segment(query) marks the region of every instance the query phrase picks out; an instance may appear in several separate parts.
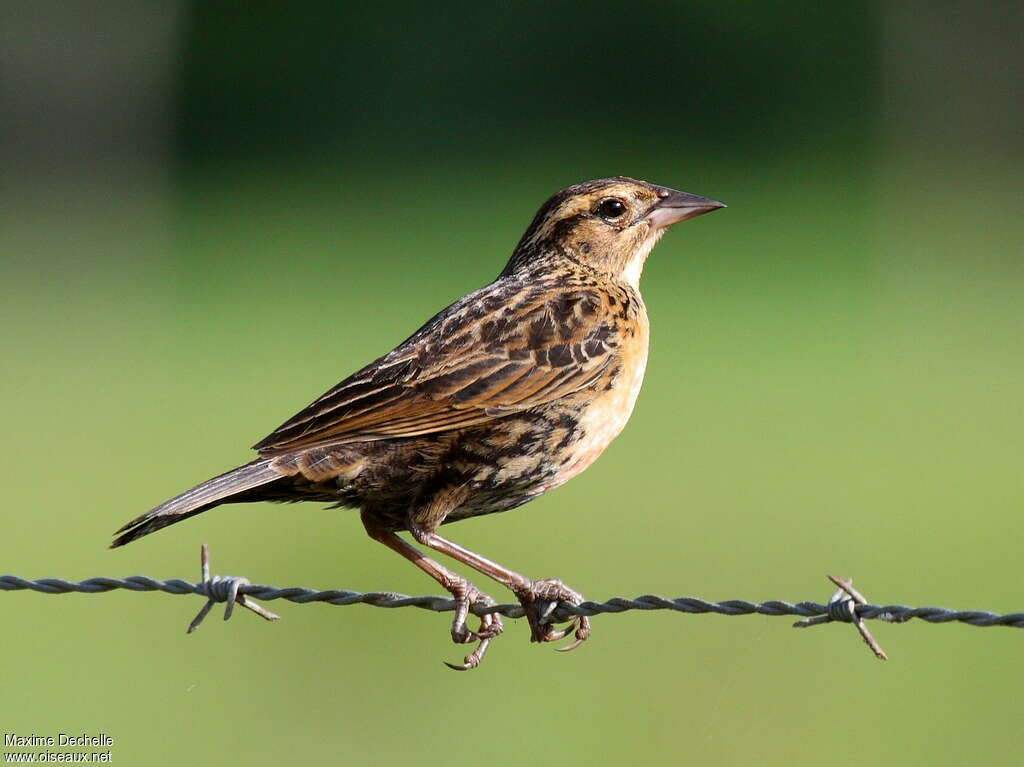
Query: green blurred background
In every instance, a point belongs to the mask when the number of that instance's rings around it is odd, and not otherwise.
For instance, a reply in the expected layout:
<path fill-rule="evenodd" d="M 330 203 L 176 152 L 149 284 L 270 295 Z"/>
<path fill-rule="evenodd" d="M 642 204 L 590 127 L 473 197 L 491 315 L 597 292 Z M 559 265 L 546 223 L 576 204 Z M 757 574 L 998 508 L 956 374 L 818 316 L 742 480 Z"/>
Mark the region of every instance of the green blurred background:
<path fill-rule="evenodd" d="M 643 283 L 654 331 L 646 384 L 630 426 L 589 473 L 518 511 L 446 528 L 461 543 L 533 576 L 560 576 L 592 598 L 644 594 L 825 601 L 825 572 L 852 576 L 871 600 L 1011 611 L 1024 609 L 1019 563 L 1024 449 L 1021 176 L 1021 4 L 996 2 L 760 3 L 731 2 L 446 4 L 6 2 L 0 7 L 0 316 L 3 322 L 4 496 L 0 570 L 30 577 L 146 574 L 197 579 L 199 542 L 211 543 L 214 571 L 281 585 L 436 593 L 433 582 L 364 535 L 356 515 L 307 505 L 225 507 L 115 552 L 105 548 L 114 527 L 191 484 L 248 459 L 247 447 L 340 378 L 391 347 L 440 307 L 493 278 L 544 197 L 581 179 L 624 173 L 727 201 L 729 210 L 679 227 L 654 251 Z M 511 622 L 479 671 L 455 675 L 440 664 L 464 654 L 447 640 L 449 617 L 420 611 L 271 604 L 285 619 L 271 626 L 246 612 L 183 634 L 201 600 L 119 592 L 98 596 L 5 595 L 0 729 L 13 733 L 108 732 L 117 764 L 448 764 L 454 761 L 584 763 L 1019 765 L 1024 637 L 1019 631 L 919 624 L 874 627 L 892 660 L 879 664 L 848 626 L 792 631 L 788 619 L 637 613 L 596 618 L 594 640 L 566 657 L 530 643 L 522 622 Z"/>

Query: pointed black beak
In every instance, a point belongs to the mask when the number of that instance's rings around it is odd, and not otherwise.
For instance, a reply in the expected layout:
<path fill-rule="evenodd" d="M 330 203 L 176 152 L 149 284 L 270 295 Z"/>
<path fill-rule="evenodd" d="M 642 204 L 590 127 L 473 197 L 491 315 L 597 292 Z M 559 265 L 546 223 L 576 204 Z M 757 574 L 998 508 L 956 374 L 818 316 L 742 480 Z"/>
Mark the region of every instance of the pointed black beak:
<path fill-rule="evenodd" d="M 648 212 L 644 218 L 650 223 L 653 230 L 661 229 L 719 209 L 727 207 L 724 203 L 708 198 L 697 195 L 666 188 L 660 188 L 658 194 L 660 199 Z"/>

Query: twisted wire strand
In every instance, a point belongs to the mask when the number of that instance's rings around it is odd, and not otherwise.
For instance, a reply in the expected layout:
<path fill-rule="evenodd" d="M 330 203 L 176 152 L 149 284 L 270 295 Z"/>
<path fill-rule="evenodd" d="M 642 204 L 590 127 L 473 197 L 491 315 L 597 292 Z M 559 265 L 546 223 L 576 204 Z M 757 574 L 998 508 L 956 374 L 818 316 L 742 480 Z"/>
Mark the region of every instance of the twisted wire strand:
<path fill-rule="evenodd" d="M 1024 613 L 1001 614 L 978 610 L 957 610 L 943 607 L 894 605 L 857 604 L 852 607 L 852 616 L 835 609 L 836 599 L 826 604 L 809 601 L 794 603 L 778 600 L 759 602 L 740 600 L 711 601 L 694 597 L 667 598 L 655 595 L 642 595 L 635 598 L 614 597 L 602 602 L 587 600 L 578 605 L 561 602 L 552 615 L 557 622 L 579 615 L 615 614 L 635 610 L 667 610 L 690 614 L 793 616 L 850 622 L 852 618 L 898 622 L 917 619 L 930 623 L 956 622 L 979 627 L 1004 626 L 1024 629 Z M 0 591 L 26 590 L 48 594 L 83 593 L 104 593 L 119 589 L 140 592 L 158 591 L 175 595 L 198 594 L 213 602 L 228 601 L 233 590 L 237 600 L 248 598 L 268 601 L 282 599 L 299 604 L 319 602 L 340 606 L 362 604 L 385 608 L 415 607 L 436 612 L 455 610 L 455 600 L 436 595 L 411 596 L 393 592 L 361 592 L 346 590 L 317 590 L 300 587 L 280 588 L 268 585 L 251 584 L 244 578 L 221 576 L 195 583 L 179 579 L 160 580 L 141 575 L 123 578 L 97 577 L 75 582 L 57 578 L 26 579 L 13 575 L 1 575 Z M 517 604 L 484 605 L 477 603 L 470 610 L 477 615 L 497 613 L 510 618 L 523 617 L 523 608 Z"/>

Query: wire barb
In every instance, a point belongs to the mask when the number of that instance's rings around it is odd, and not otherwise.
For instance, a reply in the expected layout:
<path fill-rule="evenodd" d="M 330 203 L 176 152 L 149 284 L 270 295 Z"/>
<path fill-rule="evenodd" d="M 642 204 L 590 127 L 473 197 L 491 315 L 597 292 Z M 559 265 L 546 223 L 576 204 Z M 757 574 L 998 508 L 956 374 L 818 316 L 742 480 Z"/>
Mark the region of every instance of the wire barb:
<path fill-rule="evenodd" d="M 590 616 L 638 610 L 668 610 L 688 614 L 798 616 L 804 619 L 793 625 L 801 628 L 835 621 L 853 623 L 877 657 L 884 660 L 887 656 L 865 627 L 865 621 L 872 620 L 900 623 L 914 618 L 929 623 L 958 622 L 978 627 L 1004 626 L 1024 629 L 1024 612 L 1005 614 L 974 610 L 955 610 L 947 608 L 868 604 L 849 579 L 827 576 L 839 589 L 826 604 L 803 602 L 730 600 L 715 602 L 693 597 L 670 599 L 654 595 L 643 595 L 633 599 L 614 597 L 604 602 L 585 601 L 577 605 L 565 602 L 557 602 L 549 618 L 555 622 L 565 622 L 576 616 Z M 409 596 L 392 592 L 321 591 L 297 587 L 285 588 L 253 584 L 247 578 L 210 575 L 208 547 L 204 544 L 201 552 L 202 578 L 197 584 L 178 579 L 160 580 L 140 575 L 123 578 L 98 577 L 76 582 L 53 578 L 31 580 L 12 575 L 0 575 L 0 591 L 25 590 L 48 594 L 81 593 L 104 593 L 118 589 L 142 592 L 160 591 L 174 595 L 199 594 L 208 600 L 188 628 L 193 632 L 217 602 L 226 602 L 225 619 L 229 619 L 236 603 L 269 620 L 278 620 L 278 616 L 252 601 L 282 599 L 299 604 L 319 602 L 340 606 L 358 604 L 387 608 L 415 607 L 436 612 L 456 610 L 454 599 L 438 596 Z M 511 618 L 524 617 L 523 608 L 518 604 L 493 604 L 480 601 L 473 604 L 469 611 L 478 616 L 495 613 Z"/>
<path fill-rule="evenodd" d="M 189 625 L 185 633 L 193 633 L 204 620 L 214 605 L 219 602 L 226 602 L 224 620 L 230 619 L 236 602 L 242 606 L 254 612 L 269 621 L 277 621 L 281 617 L 267 610 L 260 605 L 247 599 L 245 594 L 240 593 L 242 588 L 251 584 L 247 578 L 232 576 L 211 576 L 210 570 L 208 545 L 204 542 L 201 547 L 201 579 L 198 591 L 207 597 L 207 601 Z"/>
<path fill-rule="evenodd" d="M 828 601 L 826 614 L 802 620 L 793 624 L 794 627 L 801 628 L 832 622 L 844 622 L 854 624 L 864 641 L 879 660 L 885 660 L 889 658 L 866 626 L 864 617 L 858 613 L 857 605 L 868 605 L 866 598 L 854 588 L 852 579 L 829 575 L 828 579 L 839 588 Z M 909 618 L 899 617 L 890 613 L 880 613 L 874 618 L 890 622 L 903 622 Z"/>

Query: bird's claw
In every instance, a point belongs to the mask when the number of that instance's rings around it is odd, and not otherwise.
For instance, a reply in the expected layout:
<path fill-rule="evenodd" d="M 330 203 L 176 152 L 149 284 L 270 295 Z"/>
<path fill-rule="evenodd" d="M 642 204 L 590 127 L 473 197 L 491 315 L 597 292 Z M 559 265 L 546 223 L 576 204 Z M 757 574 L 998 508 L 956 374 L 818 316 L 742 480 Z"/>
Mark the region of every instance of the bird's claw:
<path fill-rule="evenodd" d="M 486 613 L 480 617 L 480 627 L 474 632 L 466 624 L 472 605 L 479 603 L 489 607 L 496 604 L 495 600 L 468 581 L 453 588 L 452 592 L 456 602 L 456 610 L 451 629 L 452 640 L 457 644 L 479 643 L 473 652 L 464 659 L 464 663 L 458 665 L 445 662 L 448 667 L 460 671 L 469 670 L 479 665 L 491 640 L 503 632 L 503 623 L 500 615 L 496 613 Z"/>
<path fill-rule="evenodd" d="M 579 647 L 586 640 L 589 635 L 589 626 L 585 636 L 580 634 L 584 633 L 578 629 L 576 639 L 570 644 L 564 647 L 555 648 L 555 651 L 564 653 L 572 651 Z"/>
<path fill-rule="evenodd" d="M 482 659 L 491 640 L 491 637 L 481 639 L 479 645 L 475 648 L 473 652 L 466 656 L 462 664 L 453 664 L 446 661 L 444 662 L 446 666 L 455 671 L 466 671 L 475 668 L 480 665 Z"/>
<path fill-rule="evenodd" d="M 560 601 L 576 605 L 581 604 L 584 600 L 582 595 L 568 587 L 558 579 L 545 579 L 530 582 L 529 586 L 515 592 L 524 609 L 525 614 L 531 627 L 531 642 L 548 642 L 557 641 L 571 634 L 575 634 L 575 641 L 566 647 L 557 649 L 563 653 L 575 649 L 591 635 L 591 628 L 588 616 L 574 616 L 565 628 L 556 628 L 551 621 L 552 616 Z"/>
<path fill-rule="evenodd" d="M 531 642 L 551 642 L 560 640 L 572 634 L 575 640 L 566 647 L 556 648 L 561 652 L 567 652 L 575 649 L 590 637 L 591 629 L 589 617 L 580 615 L 575 616 L 562 628 L 556 627 L 553 622 L 554 614 L 560 602 L 578 605 L 584 601 L 583 596 L 556 579 L 545 579 L 530 582 L 515 592 L 531 628 Z M 474 632 L 465 624 L 474 605 L 481 604 L 489 607 L 496 604 L 494 600 L 468 581 L 453 584 L 450 590 L 455 599 L 456 609 L 451 630 L 452 640 L 458 644 L 478 643 L 476 648 L 464 658 L 463 664 L 444 663 L 450 668 L 457 671 L 466 671 L 479 666 L 491 641 L 503 631 L 503 625 L 500 614 L 490 612 L 480 616 L 480 627 Z"/>

